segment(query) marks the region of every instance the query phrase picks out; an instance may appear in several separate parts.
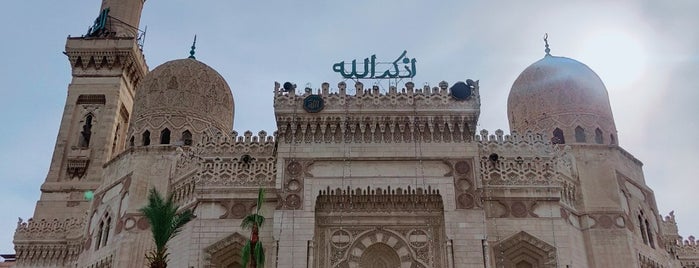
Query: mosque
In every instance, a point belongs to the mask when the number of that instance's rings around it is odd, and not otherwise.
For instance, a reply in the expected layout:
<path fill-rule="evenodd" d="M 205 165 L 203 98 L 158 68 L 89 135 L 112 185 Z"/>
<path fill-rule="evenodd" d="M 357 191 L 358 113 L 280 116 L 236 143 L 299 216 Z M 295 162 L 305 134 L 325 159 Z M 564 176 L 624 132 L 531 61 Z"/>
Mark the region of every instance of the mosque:
<path fill-rule="evenodd" d="M 621 147 L 605 85 L 589 67 L 573 59 L 547 54 L 521 72 L 513 84 L 508 99 L 508 115 L 511 132 L 477 130 L 481 102 L 478 80 L 441 82 L 438 87 L 416 87 L 411 81 L 384 91 L 355 82 L 351 91 L 343 81 L 334 88 L 327 82 L 318 90 L 297 91 L 293 83 L 276 83 L 273 97 L 277 129 L 274 133 L 233 132 L 234 99 L 228 84 L 217 71 L 193 57 L 169 61 L 149 71 L 139 44 L 139 21 L 145 0 L 103 0 L 100 16 L 85 37 L 68 37 L 65 49 L 73 71 L 51 165 L 32 219 L 19 221 L 14 238 L 18 267 L 146 267 L 145 252 L 154 247 L 149 222 L 138 210 L 146 204 L 149 188 L 171 195 L 182 209 L 193 209 L 196 216 L 169 244 L 169 267 L 241 267 L 241 249 L 250 233 L 240 228 L 241 219 L 256 209 L 257 190 L 262 187 L 268 193 L 260 212 L 267 217 L 259 237 L 267 251 L 267 267 L 415 268 L 506 267 L 698 267 L 699 249 L 693 237 L 684 241 L 678 234 L 674 215 L 660 216 L 652 190 L 646 185 L 641 162 Z M 85 199 L 84 192 L 94 191 L 94 198 Z"/>

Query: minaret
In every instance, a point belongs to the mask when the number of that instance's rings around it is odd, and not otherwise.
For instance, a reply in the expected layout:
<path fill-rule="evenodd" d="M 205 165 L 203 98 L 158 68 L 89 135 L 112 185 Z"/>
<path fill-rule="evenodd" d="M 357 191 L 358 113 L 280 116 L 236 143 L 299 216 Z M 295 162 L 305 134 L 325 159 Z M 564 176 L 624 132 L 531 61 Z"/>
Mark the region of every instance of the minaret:
<path fill-rule="evenodd" d="M 103 0 L 102 7 L 94 23 L 86 35 L 79 37 L 68 37 L 65 51 L 72 69 L 72 80 L 68 87 L 66 102 L 49 171 L 41 189 L 42 194 L 37 204 L 32 220 L 18 225 L 14 240 L 18 261 L 18 267 L 71 267 L 82 249 L 85 218 L 91 203 L 85 197 L 85 193 L 96 189 L 102 183 L 103 165 L 125 149 L 126 133 L 130 118 L 136 86 L 148 70 L 138 40 L 139 32 L 138 27 L 144 0 Z M 49 258 L 43 255 L 54 256 Z"/>

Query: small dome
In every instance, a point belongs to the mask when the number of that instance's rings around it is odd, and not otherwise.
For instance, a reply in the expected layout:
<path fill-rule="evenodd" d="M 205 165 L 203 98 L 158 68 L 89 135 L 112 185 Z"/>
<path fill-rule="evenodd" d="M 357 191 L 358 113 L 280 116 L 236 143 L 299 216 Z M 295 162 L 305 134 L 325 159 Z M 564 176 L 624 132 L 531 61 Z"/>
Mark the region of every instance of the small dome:
<path fill-rule="evenodd" d="M 219 73 L 207 65 L 195 59 L 187 58 L 167 62 L 157 67 L 147 74 L 137 89 L 134 101 L 132 122 L 129 133 L 131 137 L 139 135 L 146 131 L 150 133 L 160 133 L 166 130 L 175 133 L 182 133 L 186 131 L 191 135 L 198 137 L 204 132 L 213 130 L 223 133 L 228 133 L 232 130 L 234 111 L 234 100 L 229 86 Z M 173 143 L 177 141 L 177 137 L 173 137 Z"/>
<path fill-rule="evenodd" d="M 583 143 L 616 143 L 616 129 L 606 88 L 597 74 L 584 64 L 570 58 L 553 56 L 547 54 L 544 58 L 534 63 L 525 69 L 515 81 L 511 89 L 508 100 L 508 113 L 510 129 L 521 133 L 528 131 L 548 134 L 550 138 L 555 131 L 559 133 L 553 136 L 559 135 L 568 136 L 567 141 Z"/>

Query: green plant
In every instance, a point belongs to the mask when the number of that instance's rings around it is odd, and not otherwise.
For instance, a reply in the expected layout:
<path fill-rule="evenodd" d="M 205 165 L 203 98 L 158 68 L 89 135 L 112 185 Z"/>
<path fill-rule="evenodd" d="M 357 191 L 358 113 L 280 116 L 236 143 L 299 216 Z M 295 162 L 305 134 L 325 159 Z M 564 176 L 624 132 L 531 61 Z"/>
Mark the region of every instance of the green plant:
<path fill-rule="evenodd" d="M 151 230 L 156 247 L 153 251 L 146 253 L 146 257 L 149 263 L 149 267 L 154 268 L 166 268 L 168 255 L 167 250 L 167 245 L 168 241 L 178 234 L 181 230 L 183 226 L 193 219 L 194 215 L 192 211 L 188 209 L 178 213 L 179 206 L 175 204 L 170 194 L 165 200 L 156 189 L 152 188 L 149 193 L 148 198 L 148 204 L 140 210 L 149 221 Z"/>
<path fill-rule="evenodd" d="M 258 192 L 257 204 L 255 213 L 249 214 L 242 220 L 241 225 L 242 229 L 251 230 L 251 234 L 250 238 L 246 243 L 242 250 L 242 266 L 246 267 L 249 262 L 253 268 L 259 267 L 263 268 L 265 263 L 264 249 L 261 242 L 259 240 L 259 230 L 266 219 L 260 214 L 260 210 L 264 201 L 264 189 L 260 188 Z"/>

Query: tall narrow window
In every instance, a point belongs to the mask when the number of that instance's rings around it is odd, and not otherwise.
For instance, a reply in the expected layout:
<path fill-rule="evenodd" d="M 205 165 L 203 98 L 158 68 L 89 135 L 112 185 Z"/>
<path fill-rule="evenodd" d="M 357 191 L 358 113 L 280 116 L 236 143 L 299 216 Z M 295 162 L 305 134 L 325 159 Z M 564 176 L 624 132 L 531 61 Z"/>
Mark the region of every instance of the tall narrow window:
<path fill-rule="evenodd" d="M 95 250 L 99 249 L 99 248 L 101 244 L 103 233 L 104 225 L 104 221 L 101 221 L 99 226 L 98 233 L 95 245 Z"/>
<path fill-rule="evenodd" d="M 576 142 L 583 143 L 587 142 L 586 141 L 586 137 L 584 128 L 580 127 L 582 126 L 577 126 L 575 129 L 575 136 Z"/>
<path fill-rule="evenodd" d="M 80 134 L 80 138 L 79 147 L 85 148 L 89 147 L 90 140 L 92 132 L 91 132 L 93 116 L 90 114 L 85 117 L 85 122 L 82 128 L 82 130 Z"/>
<path fill-rule="evenodd" d="M 150 145 L 150 133 L 147 129 L 142 135 L 142 145 L 145 146 Z"/>
<path fill-rule="evenodd" d="M 111 217 L 107 217 L 104 231 L 103 232 L 103 237 L 102 246 L 105 246 L 107 243 L 109 238 L 109 234 L 111 226 Z"/>
<path fill-rule="evenodd" d="M 171 134 L 169 129 L 167 128 L 166 128 L 162 130 L 160 134 L 160 144 L 170 144 L 170 134 Z"/>
<path fill-rule="evenodd" d="M 616 144 L 616 142 L 613 134 L 610 134 L 610 144 Z"/>
<path fill-rule="evenodd" d="M 651 228 L 647 219 L 646 218 L 645 223 L 648 239 L 649 245 L 653 248 L 655 248 L 654 240 L 653 238 L 653 234 Z"/>
<path fill-rule="evenodd" d="M 129 141 L 129 145 L 130 147 L 134 147 L 135 145 L 135 137 L 133 136 L 132 135 Z"/>
<path fill-rule="evenodd" d="M 598 144 L 603 144 L 603 136 L 602 132 L 598 127 L 595 131 L 595 142 Z"/>
<path fill-rule="evenodd" d="M 647 236 L 646 233 L 646 228 L 644 228 L 644 223 L 643 219 L 640 214 L 638 217 L 639 223 L 639 228 L 643 241 L 644 244 L 647 244 L 648 242 Z"/>
<path fill-rule="evenodd" d="M 182 134 L 182 138 L 184 145 L 189 146 L 191 146 L 193 142 L 192 137 L 192 135 L 190 131 L 189 130 L 185 130 Z"/>
<path fill-rule="evenodd" d="M 556 128 L 553 132 L 553 137 L 551 140 L 553 144 L 565 144 L 565 140 L 562 129 Z"/>

